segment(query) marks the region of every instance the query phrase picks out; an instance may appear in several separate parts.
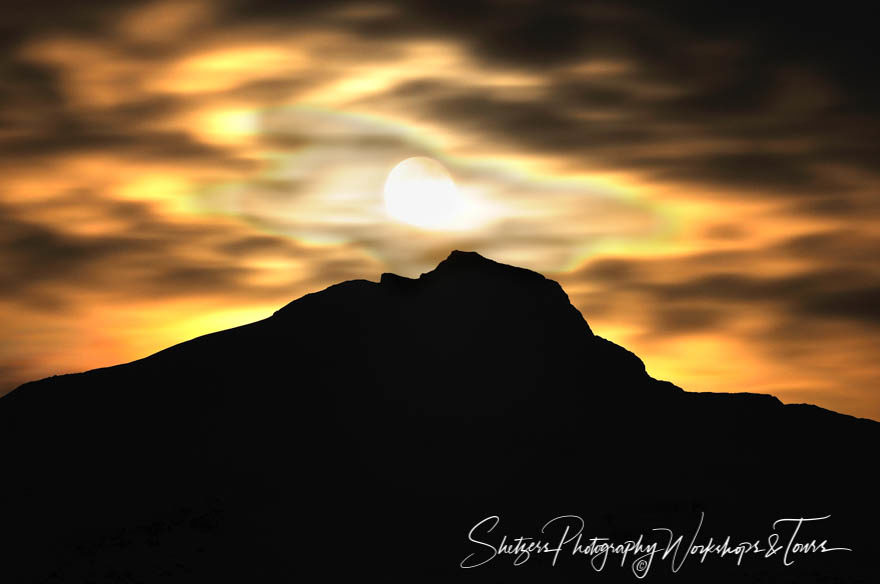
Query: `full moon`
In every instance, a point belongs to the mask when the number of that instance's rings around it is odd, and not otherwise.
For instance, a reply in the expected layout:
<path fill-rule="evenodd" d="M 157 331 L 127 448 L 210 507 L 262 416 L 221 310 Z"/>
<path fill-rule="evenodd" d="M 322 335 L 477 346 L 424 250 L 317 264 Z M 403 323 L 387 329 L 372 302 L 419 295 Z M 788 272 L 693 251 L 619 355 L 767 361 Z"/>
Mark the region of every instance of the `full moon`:
<path fill-rule="evenodd" d="M 388 213 L 397 220 L 426 229 L 454 229 L 461 210 L 461 199 L 453 179 L 441 163 L 433 159 L 425 157 L 411 157 L 397 164 L 390 172 L 385 183 L 384 192 L 385 205 Z"/>

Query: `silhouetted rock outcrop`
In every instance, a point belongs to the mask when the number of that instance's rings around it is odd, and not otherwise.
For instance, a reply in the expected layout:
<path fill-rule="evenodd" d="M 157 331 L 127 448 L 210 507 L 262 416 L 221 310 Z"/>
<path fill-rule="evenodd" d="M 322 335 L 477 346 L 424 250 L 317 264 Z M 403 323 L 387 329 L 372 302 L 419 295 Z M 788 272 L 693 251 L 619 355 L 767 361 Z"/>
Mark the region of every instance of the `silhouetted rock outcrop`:
<path fill-rule="evenodd" d="M 318 570 L 324 580 L 377 577 L 385 581 L 636 581 L 629 568 L 616 565 L 596 574 L 585 560 L 569 559 L 552 568 L 549 558 L 536 558 L 514 569 L 510 555 L 468 571 L 458 566 L 467 555 L 488 549 L 467 540 L 468 532 L 481 518 L 500 515 L 498 534 L 539 535 L 544 522 L 563 513 L 583 516 L 590 535 L 627 539 L 658 526 L 674 526 L 690 537 L 703 511 L 705 537 L 732 534 L 739 541 L 767 536 L 776 518 L 832 516 L 803 539 L 822 538 L 855 551 L 804 555 L 791 567 L 773 559 L 691 561 L 675 575 L 664 561 L 648 578 L 677 581 L 871 581 L 867 562 L 877 542 L 874 464 L 879 424 L 804 405 L 786 405 L 767 395 L 691 393 L 649 376 L 636 355 L 594 334 L 558 284 L 534 272 L 493 262 L 473 253 L 456 252 L 417 280 L 384 273 L 379 282 L 348 281 L 296 300 L 263 321 L 197 338 L 128 364 L 26 384 L 0 400 L 3 461 L 0 543 L 10 559 L 0 563 L 0 580 L 5 581 L 112 582 L 283 581 Z"/>

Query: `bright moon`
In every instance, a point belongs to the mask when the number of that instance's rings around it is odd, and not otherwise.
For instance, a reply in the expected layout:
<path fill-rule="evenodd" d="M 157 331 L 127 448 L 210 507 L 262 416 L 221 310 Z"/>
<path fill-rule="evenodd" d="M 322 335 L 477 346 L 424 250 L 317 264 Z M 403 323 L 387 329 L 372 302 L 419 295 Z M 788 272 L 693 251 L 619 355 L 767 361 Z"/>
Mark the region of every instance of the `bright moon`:
<path fill-rule="evenodd" d="M 413 157 L 402 161 L 393 168 L 389 174 L 384 187 L 384 197 L 386 209 L 391 216 L 400 221 L 426 229 L 454 229 L 461 211 L 461 197 L 451 177 L 442 164 L 433 159 L 425 157 Z"/>

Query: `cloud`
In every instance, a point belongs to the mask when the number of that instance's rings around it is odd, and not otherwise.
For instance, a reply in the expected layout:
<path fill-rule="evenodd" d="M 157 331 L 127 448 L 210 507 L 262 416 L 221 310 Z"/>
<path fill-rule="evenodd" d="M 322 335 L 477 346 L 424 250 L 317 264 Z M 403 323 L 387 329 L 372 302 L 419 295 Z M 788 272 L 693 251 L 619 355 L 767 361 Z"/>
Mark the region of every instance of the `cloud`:
<path fill-rule="evenodd" d="M 530 258 L 529 263 L 539 269 L 556 269 L 572 262 L 585 247 L 609 238 L 649 238 L 661 229 L 664 219 L 648 205 L 626 200 L 612 189 L 587 181 L 562 181 L 528 175 L 513 168 L 476 160 L 464 160 L 445 156 L 441 150 L 407 131 L 405 126 L 328 112 L 293 108 L 273 109 L 259 115 L 258 134 L 269 137 L 262 142 L 273 149 L 273 166 L 240 182 L 225 182 L 205 188 L 195 204 L 204 211 L 246 217 L 251 224 L 270 232 L 308 240 L 357 243 L 383 258 L 391 268 L 413 273 L 427 270 L 443 256 L 433 257 L 427 252 L 443 241 L 446 249 L 475 246 L 502 259 Z M 387 173 L 400 159 L 426 155 L 444 162 L 470 206 L 461 230 L 430 234 L 395 222 L 385 213 L 382 194 Z"/>
<path fill-rule="evenodd" d="M 589 263 L 579 270 L 563 276 L 575 285 L 590 285 L 600 288 L 602 296 L 612 301 L 619 294 L 637 294 L 646 296 L 648 305 L 659 307 L 668 312 L 661 316 L 668 326 L 659 326 L 655 329 L 658 336 L 675 334 L 677 327 L 670 317 L 680 313 L 688 322 L 693 313 L 675 307 L 682 305 L 689 307 L 703 304 L 721 308 L 724 314 L 735 315 L 742 306 L 752 310 L 759 307 L 768 313 L 806 319 L 847 317 L 869 326 L 879 324 L 870 306 L 876 297 L 880 275 L 870 264 L 835 264 L 833 255 L 826 267 L 812 263 L 808 268 L 772 275 L 761 275 L 749 270 L 748 266 L 767 264 L 772 254 L 777 253 L 776 260 L 784 261 L 789 250 L 812 249 L 811 237 L 799 237 L 777 247 L 776 251 L 763 249 L 737 257 L 714 254 L 698 254 L 650 260 L 640 259 L 604 259 Z M 716 323 L 706 318 L 706 328 L 711 328 Z"/>
<path fill-rule="evenodd" d="M 880 291 L 880 276 L 865 244 L 874 237 L 866 235 L 819 232 L 810 235 L 793 237 L 777 245 L 744 252 L 682 254 L 658 258 L 610 257 L 587 262 L 581 270 L 557 275 L 595 329 L 621 341 L 640 354 L 649 354 L 649 371 L 661 376 L 672 374 L 686 387 L 722 391 L 764 391 L 779 394 L 785 401 L 813 401 L 819 394 L 829 407 L 852 411 L 856 402 L 864 404 L 864 415 L 875 416 L 868 388 L 876 385 L 880 375 L 869 356 L 871 346 L 880 340 L 880 324 L 876 309 Z M 865 252 L 846 254 L 847 248 Z"/>
<path fill-rule="evenodd" d="M 303 283 L 323 279 L 323 266 L 316 271 L 308 260 L 328 260 L 338 265 L 338 251 L 304 247 L 287 238 L 255 235 L 229 221 L 182 224 L 161 216 L 148 204 L 115 201 L 91 193 L 76 192 L 0 213 L 0 258 L 6 268 L 0 281 L 0 297 L 28 305 L 35 299 L 42 305 L 62 307 L 68 297 L 82 302 L 81 294 L 86 293 L 96 299 L 131 302 L 153 299 L 189 297 L 255 301 L 259 299 L 285 301 L 293 291 L 304 288 Z M 359 263 L 354 254 L 347 263 L 352 268 Z M 40 221 L 28 220 L 24 216 L 39 217 Z"/>
<path fill-rule="evenodd" d="M 686 2 L 443 2 L 93 2 L 83 6 L 38 0 L 7 14 L 0 26 L 0 261 L 0 307 L 9 326 L 0 344 L 0 378 L 16 379 L 125 360 L 215 328 L 244 322 L 301 294 L 343 279 L 373 277 L 388 269 L 415 276 L 457 247 L 555 274 L 597 331 L 638 351 L 652 371 L 693 389 L 778 391 L 785 397 L 878 416 L 878 400 L 862 388 L 880 381 L 876 365 L 878 269 L 876 264 L 880 143 L 880 83 L 872 73 L 877 50 L 872 20 L 854 7 L 725 6 Z M 428 234 L 388 220 L 381 206 L 386 171 L 403 158 L 422 155 L 440 159 L 475 206 L 466 230 Z"/>

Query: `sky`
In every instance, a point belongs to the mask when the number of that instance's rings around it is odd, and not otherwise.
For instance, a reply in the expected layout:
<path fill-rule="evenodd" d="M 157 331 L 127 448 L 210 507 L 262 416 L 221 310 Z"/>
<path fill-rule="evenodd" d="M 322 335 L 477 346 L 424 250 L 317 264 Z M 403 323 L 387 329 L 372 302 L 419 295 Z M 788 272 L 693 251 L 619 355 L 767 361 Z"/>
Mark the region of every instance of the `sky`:
<path fill-rule="evenodd" d="M 0 28 L 0 394 L 27 380 L 129 361 L 201 334 L 261 319 L 305 293 L 354 277 L 377 281 L 382 271 L 417 277 L 457 248 L 536 270 L 560 282 L 595 332 L 639 354 L 651 374 L 692 391 L 771 392 L 787 403 L 811 403 L 857 416 L 880 419 L 880 165 L 880 96 L 872 20 L 854 4 L 663 2 L 336 2 L 259 1 L 57 2 L 34 0 L 5 11 Z M 427 157 L 443 164 L 468 212 L 451 228 L 425 229 L 399 221 L 384 206 L 383 189 L 390 170 L 409 157 Z"/>

